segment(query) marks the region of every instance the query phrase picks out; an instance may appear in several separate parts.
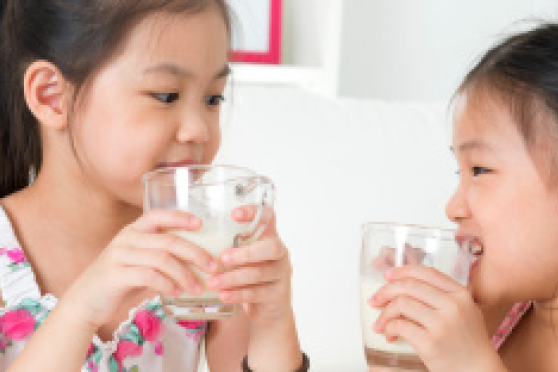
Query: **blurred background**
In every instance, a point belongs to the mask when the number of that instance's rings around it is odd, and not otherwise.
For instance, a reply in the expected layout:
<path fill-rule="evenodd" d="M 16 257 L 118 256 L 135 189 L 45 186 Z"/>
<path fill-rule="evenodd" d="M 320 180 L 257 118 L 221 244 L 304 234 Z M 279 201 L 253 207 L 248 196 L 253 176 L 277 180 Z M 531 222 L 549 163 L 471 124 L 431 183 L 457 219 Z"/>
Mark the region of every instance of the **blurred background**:
<path fill-rule="evenodd" d="M 449 150 L 451 139 L 450 98 L 463 77 L 487 48 L 510 33 L 530 28 L 539 20 L 553 20 L 558 13 L 558 2 L 551 0 L 282 0 L 281 5 L 281 42 L 280 63 L 235 63 L 226 104 L 223 109 L 223 146 L 216 162 L 250 167 L 272 178 L 277 186 L 276 208 L 279 232 L 289 249 L 293 266 L 293 303 L 303 348 L 310 356 L 313 371 L 366 371 L 361 341 L 359 306 L 359 257 L 361 224 L 370 221 L 390 221 L 451 227 L 443 209 L 457 183 L 456 164 Z"/>

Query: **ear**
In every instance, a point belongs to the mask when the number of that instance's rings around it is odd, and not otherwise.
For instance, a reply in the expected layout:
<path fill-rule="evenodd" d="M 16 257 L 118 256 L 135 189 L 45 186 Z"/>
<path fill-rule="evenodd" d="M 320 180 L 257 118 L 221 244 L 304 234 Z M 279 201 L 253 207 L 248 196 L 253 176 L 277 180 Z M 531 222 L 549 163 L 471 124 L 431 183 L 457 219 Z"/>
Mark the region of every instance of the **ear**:
<path fill-rule="evenodd" d="M 24 76 L 24 94 L 27 105 L 32 113 L 43 126 L 50 127 L 54 129 L 62 129 L 66 128 L 68 120 L 68 105 L 70 94 L 71 86 L 66 80 L 60 71 L 50 62 L 40 60 L 34 62 L 28 67 Z"/>

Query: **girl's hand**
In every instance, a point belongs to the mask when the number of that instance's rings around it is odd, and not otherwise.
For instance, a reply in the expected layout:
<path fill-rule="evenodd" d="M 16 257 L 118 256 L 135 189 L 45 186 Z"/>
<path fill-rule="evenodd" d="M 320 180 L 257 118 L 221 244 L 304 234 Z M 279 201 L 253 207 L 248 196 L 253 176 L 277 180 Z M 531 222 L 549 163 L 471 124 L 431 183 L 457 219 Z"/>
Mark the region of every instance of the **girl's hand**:
<path fill-rule="evenodd" d="M 225 272 L 211 277 L 206 281 L 210 289 L 219 291 L 221 300 L 226 303 L 242 303 L 246 314 L 255 322 L 267 323 L 275 321 L 281 321 L 285 318 L 291 316 L 291 265 L 287 249 L 276 233 L 274 212 L 268 208 L 264 212 L 269 221 L 260 239 L 248 245 L 226 250 L 220 257 L 224 265 L 229 269 Z M 238 222 L 251 222 L 257 210 L 253 207 L 236 208 L 233 212 L 233 218 Z"/>
<path fill-rule="evenodd" d="M 202 286 L 188 267 L 193 264 L 209 274 L 217 269 L 218 265 L 205 250 L 167 231 L 175 229 L 193 231 L 201 227 L 201 220 L 184 212 L 163 210 L 153 210 L 140 217 L 133 223 L 125 227 L 108 245 L 95 261 L 85 270 L 68 291 L 63 300 L 96 329 L 113 318 L 124 304 L 128 305 L 130 300 L 137 299 L 138 294 L 145 290 L 160 292 L 167 295 L 176 296 L 185 291 L 194 294 L 201 294 Z"/>
<path fill-rule="evenodd" d="M 390 269 L 385 275 L 388 283 L 377 292 L 370 300 L 370 306 L 384 309 L 374 327 L 376 332 L 384 334 L 390 342 L 400 337 L 412 345 L 431 372 L 462 371 L 497 371 L 502 367 L 501 361 L 494 350 L 486 330 L 481 312 L 474 302 L 467 288 L 435 269 L 418 265 L 409 265 Z"/>

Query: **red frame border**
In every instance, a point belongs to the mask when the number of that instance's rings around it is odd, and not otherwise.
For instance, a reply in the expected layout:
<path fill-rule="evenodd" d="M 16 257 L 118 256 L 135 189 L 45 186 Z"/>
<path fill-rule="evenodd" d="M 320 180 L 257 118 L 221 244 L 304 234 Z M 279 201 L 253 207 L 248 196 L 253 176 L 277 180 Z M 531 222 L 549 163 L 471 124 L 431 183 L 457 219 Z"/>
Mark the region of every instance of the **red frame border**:
<path fill-rule="evenodd" d="M 264 64 L 281 64 L 281 33 L 282 11 L 282 0 L 268 0 L 270 3 L 270 22 L 269 37 L 268 44 L 270 49 L 266 52 L 262 52 L 238 51 L 232 50 L 229 57 L 231 62 Z"/>

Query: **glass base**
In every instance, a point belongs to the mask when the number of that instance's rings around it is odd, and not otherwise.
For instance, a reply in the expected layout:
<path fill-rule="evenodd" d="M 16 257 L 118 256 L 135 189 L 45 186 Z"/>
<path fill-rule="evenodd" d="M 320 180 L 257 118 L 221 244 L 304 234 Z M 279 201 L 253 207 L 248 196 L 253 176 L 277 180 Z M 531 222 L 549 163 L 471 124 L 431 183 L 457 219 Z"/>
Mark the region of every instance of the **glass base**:
<path fill-rule="evenodd" d="M 234 304 L 225 304 L 217 299 L 199 298 L 178 298 L 162 297 L 162 304 L 166 316 L 169 316 L 178 320 L 213 320 L 226 318 L 235 315 L 238 305 Z"/>
<path fill-rule="evenodd" d="M 413 354 L 393 353 L 381 351 L 369 348 L 365 348 L 365 352 L 367 363 L 369 367 L 368 372 L 401 372 L 422 371 L 427 372 L 428 370 L 417 355 Z"/>

